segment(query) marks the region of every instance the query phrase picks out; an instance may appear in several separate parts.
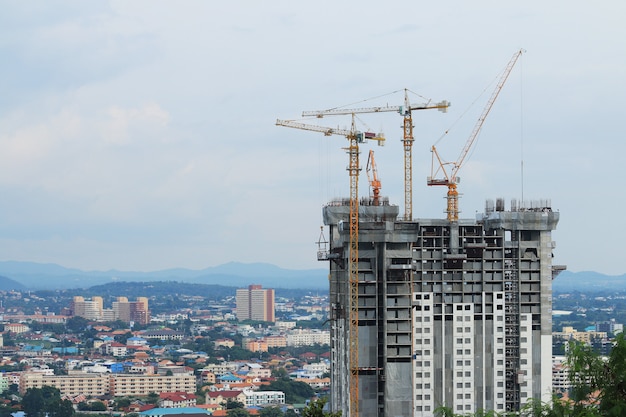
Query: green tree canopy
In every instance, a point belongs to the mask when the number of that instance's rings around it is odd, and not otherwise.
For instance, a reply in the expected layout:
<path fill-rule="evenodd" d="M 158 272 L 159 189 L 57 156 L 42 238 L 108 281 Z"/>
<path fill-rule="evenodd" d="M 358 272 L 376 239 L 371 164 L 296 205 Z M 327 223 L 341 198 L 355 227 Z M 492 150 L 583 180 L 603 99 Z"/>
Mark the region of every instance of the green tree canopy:
<path fill-rule="evenodd" d="M 69 400 L 61 400 L 60 391 L 56 388 L 49 386 L 44 386 L 41 388 L 29 388 L 26 392 L 22 400 L 23 409 L 28 417 L 42 417 L 46 416 L 53 417 L 72 417 L 75 412 L 74 408 Z"/>
<path fill-rule="evenodd" d="M 275 406 L 270 406 L 272 407 L 266 407 L 262 408 L 259 412 L 260 417 L 283 417 L 284 414 L 279 407 Z"/>
<path fill-rule="evenodd" d="M 250 417 L 250 413 L 244 408 L 233 408 L 227 410 L 227 417 Z"/>
<path fill-rule="evenodd" d="M 259 390 L 264 391 L 281 391 L 285 393 L 285 399 L 286 403 L 303 403 L 315 395 L 315 391 L 306 383 L 298 381 L 294 381 L 288 378 L 284 378 L 273 381 L 269 384 L 260 386 Z"/>
<path fill-rule="evenodd" d="M 327 398 L 321 398 L 316 400 L 312 401 L 302 410 L 301 415 L 303 417 L 341 417 L 342 413 L 341 411 L 333 412 L 327 412 L 323 410 L 327 402 Z"/>

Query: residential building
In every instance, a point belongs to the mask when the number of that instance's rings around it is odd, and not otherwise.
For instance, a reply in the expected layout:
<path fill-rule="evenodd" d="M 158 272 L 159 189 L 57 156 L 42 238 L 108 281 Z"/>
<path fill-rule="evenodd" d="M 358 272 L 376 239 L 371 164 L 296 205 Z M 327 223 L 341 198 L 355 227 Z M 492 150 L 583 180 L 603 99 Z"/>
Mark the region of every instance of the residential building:
<path fill-rule="evenodd" d="M 309 346 L 318 344 L 321 345 L 330 345 L 330 332 L 326 330 L 308 329 L 292 329 L 286 336 L 286 340 L 287 346 Z"/>
<path fill-rule="evenodd" d="M 148 305 L 148 299 L 145 297 L 137 297 L 136 301 L 129 302 L 126 297 L 118 297 L 116 302 L 112 302 L 112 309 L 104 309 L 102 297 L 93 297 L 90 301 L 81 296 L 74 296 L 69 309 L 71 315 L 83 317 L 89 320 L 98 321 L 110 321 L 119 320 L 130 323 L 146 324 L 150 322 L 150 315 Z"/>
<path fill-rule="evenodd" d="M 102 319 L 103 303 L 102 297 L 94 296 L 91 300 L 87 300 L 81 296 L 74 296 L 70 306 L 71 315 L 76 316 L 82 317 L 88 320 L 98 321 Z"/>
<path fill-rule="evenodd" d="M 620 333 L 623 332 L 623 325 L 622 323 L 618 323 L 614 320 L 616 319 L 611 319 L 611 320 L 599 323 L 596 324 L 596 331 L 609 333 L 614 334 Z"/>
<path fill-rule="evenodd" d="M 8 389 L 10 385 L 10 378 L 4 375 L 0 375 L 0 393 L 4 392 L 4 391 L 8 390 Z"/>
<path fill-rule="evenodd" d="M 196 407 L 196 395 L 194 394 L 183 392 L 162 392 L 159 396 L 159 406 L 165 408 L 173 408 Z"/>
<path fill-rule="evenodd" d="M 8 323 L 4 325 L 4 329 L 6 332 L 10 332 L 15 334 L 19 334 L 28 332 L 31 329 L 26 324 L 20 323 Z"/>
<path fill-rule="evenodd" d="M 270 322 L 275 322 L 275 295 L 273 289 L 263 289 L 261 285 L 251 285 L 246 289 L 237 289 L 236 296 L 237 320 L 250 320 Z"/>
<path fill-rule="evenodd" d="M 607 339 L 607 333 L 599 331 L 578 331 L 570 326 L 564 326 L 561 332 L 553 332 L 552 337 L 565 340 L 575 340 L 587 344 L 591 344 L 593 339 Z"/>
<path fill-rule="evenodd" d="M 20 375 L 19 386 L 19 391 L 22 395 L 30 388 L 41 388 L 44 386 L 51 386 L 60 390 L 61 395 L 74 396 L 82 394 L 95 397 L 105 395 L 109 393 L 109 387 L 110 383 L 108 375 L 104 374 L 79 372 L 71 372 L 67 375 L 46 375 L 41 373 L 29 372 L 25 372 Z"/>
<path fill-rule="evenodd" d="M 267 352 L 268 350 L 268 345 L 266 341 L 262 339 L 250 339 L 244 338 L 242 343 L 244 349 L 254 352 Z"/>
<path fill-rule="evenodd" d="M 551 236 L 560 216 L 547 202 L 513 203 L 507 211 L 503 200 L 487 202 L 485 213 L 478 213 L 475 219 L 402 219 L 398 217 L 399 209 L 385 201 L 378 205 L 364 199 L 359 204 L 357 242 L 350 228 L 350 200 L 333 201 L 323 209 L 324 223 L 329 227 L 330 247 L 317 258 L 329 260 L 331 348 L 331 381 L 330 410 L 351 414 L 351 407 L 358 407 L 359 417 L 433 416 L 437 407 L 446 406 L 457 414 L 471 414 L 483 409 L 501 413 L 518 411 L 530 400 L 550 401 L 552 390 L 552 279 L 565 267 L 552 265 L 554 243 Z M 358 396 L 351 397 L 353 387 L 358 387 Z M 358 250 L 358 260 L 350 256 Z M 358 369 L 354 374 L 356 357 Z"/>
<path fill-rule="evenodd" d="M 226 390 L 221 391 L 207 391 L 205 398 L 205 404 L 209 405 L 210 404 L 223 405 L 230 401 L 234 401 L 239 402 L 245 405 L 246 403 L 246 395 L 244 391 Z"/>
<path fill-rule="evenodd" d="M 263 339 L 269 348 L 278 347 L 286 347 L 287 345 L 287 340 L 286 336 L 280 335 L 273 335 L 269 336 L 265 336 Z"/>
<path fill-rule="evenodd" d="M 88 396 L 101 396 L 105 395 L 118 396 L 145 396 L 152 392 L 176 392 L 195 393 L 196 387 L 196 377 L 190 374 L 165 376 L 155 375 L 148 375 L 89 373 L 80 371 L 74 371 L 64 375 L 49 375 L 33 372 L 25 372 L 20 375 L 19 386 L 20 393 L 25 393 L 28 388 L 40 388 L 46 385 L 58 388 L 62 395 L 74 396 L 81 394 Z"/>
<path fill-rule="evenodd" d="M 123 396 L 142 396 L 147 395 L 152 392 L 176 392 L 195 393 L 196 389 L 196 379 L 194 375 L 185 374 L 169 375 L 162 376 L 160 375 L 141 375 L 119 374 L 110 374 L 110 383 L 109 394 L 116 397 Z"/>
<path fill-rule="evenodd" d="M 235 346 L 235 344 L 233 340 L 231 339 L 218 339 L 214 341 L 214 347 L 217 348 L 222 347 L 231 348 Z"/>
<path fill-rule="evenodd" d="M 244 391 L 245 397 L 245 401 L 244 403 L 246 408 L 263 406 L 270 405 L 280 405 L 285 404 L 285 396 L 284 392 L 280 391 L 254 391 L 248 390 Z"/>

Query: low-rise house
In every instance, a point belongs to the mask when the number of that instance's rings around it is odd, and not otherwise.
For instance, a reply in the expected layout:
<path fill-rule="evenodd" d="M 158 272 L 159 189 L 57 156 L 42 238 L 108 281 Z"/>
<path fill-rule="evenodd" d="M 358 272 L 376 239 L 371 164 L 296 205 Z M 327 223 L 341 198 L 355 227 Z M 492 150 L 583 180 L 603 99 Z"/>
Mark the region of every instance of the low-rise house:
<path fill-rule="evenodd" d="M 16 334 L 26 333 L 26 332 L 30 331 L 30 329 L 26 324 L 20 323 L 9 323 L 4 325 L 4 331 Z"/>
<path fill-rule="evenodd" d="M 215 340 L 214 345 L 215 348 L 223 347 L 230 348 L 234 347 L 235 345 L 234 341 L 231 339 L 227 339 L 221 338 L 223 339 L 219 339 Z"/>
<path fill-rule="evenodd" d="M 175 408 L 196 407 L 196 396 L 197 395 L 183 392 L 165 392 L 159 394 L 159 406 L 165 408 Z"/>
<path fill-rule="evenodd" d="M 208 404 L 222 405 L 228 403 L 228 401 L 236 401 L 246 405 L 246 395 L 243 391 L 225 390 L 223 391 L 207 391 L 205 398 L 205 403 Z"/>
<path fill-rule="evenodd" d="M 252 407 L 256 407 L 270 405 L 280 405 L 285 404 L 285 396 L 284 392 L 280 391 L 243 391 L 246 396 L 245 405 L 246 408 Z"/>
<path fill-rule="evenodd" d="M 170 340 L 179 340 L 183 339 L 184 333 L 169 329 L 161 329 L 159 330 L 147 330 L 141 333 L 141 337 L 147 339 Z"/>
<path fill-rule="evenodd" d="M 104 353 L 116 357 L 123 357 L 127 356 L 128 351 L 127 346 L 118 342 L 112 342 L 104 345 L 105 351 Z"/>
<path fill-rule="evenodd" d="M 206 370 L 201 370 L 200 375 L 200 382 L 202 385 L 207 384 L 215 384 L 216 382 L 216 376 L 213 372 Z"/>

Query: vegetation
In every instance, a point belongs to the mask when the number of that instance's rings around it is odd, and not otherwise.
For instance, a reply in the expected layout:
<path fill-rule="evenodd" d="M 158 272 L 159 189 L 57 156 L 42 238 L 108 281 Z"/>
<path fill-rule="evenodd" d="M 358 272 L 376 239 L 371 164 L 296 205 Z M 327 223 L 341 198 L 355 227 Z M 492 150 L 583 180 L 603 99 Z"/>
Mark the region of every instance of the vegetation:
<path fill-rule="evenodd" d="M 324 411 L 324 407 L 327 401 L 327 398 L 321 398 L 316 400 L 309 403 L 306 408 L 302 410 L 301 417 L 341 417 L 342 414 L 341 411 L 335 412 L 328 412 Z"/>
<path fill-rule="evenodd" d="M 283 378 L 276 380 L 267 385 L 262 385 L 260 388 L 261 391 L 282 391 L 285 395 L 285 400 L 287 404 L 303 403 L 308 399 L 314 396 L 315 392 L 309 385 L 303 382 L 294 381 L 288 378 Z"/>
<path fill-rule="evenodd" d="M 60 391 L 57 389 L 49 386 L 45 386 L 41 388 L 31 388 L 27 390 L 22 400 L 22 404 L 23 410 L 28 417 L 73 417 L 75 412 L 71 402 L 68 400 L 61 400 Z"/>

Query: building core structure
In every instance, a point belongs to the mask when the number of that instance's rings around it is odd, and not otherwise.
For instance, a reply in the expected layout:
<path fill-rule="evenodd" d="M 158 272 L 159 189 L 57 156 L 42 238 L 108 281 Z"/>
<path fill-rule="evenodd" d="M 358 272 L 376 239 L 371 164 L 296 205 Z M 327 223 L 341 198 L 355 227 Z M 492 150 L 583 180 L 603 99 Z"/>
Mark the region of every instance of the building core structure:
<path fill-rule="evenodd" d="M 473 413 L 479 410 L 516 411 L 531 399 L 549 401 L 552 393 L 552 321 L 552 278 L 565 267 L 552 265 L 554 244 L 551 235 L 559 220 L 559 213 L 551 209 L 549 202 L 535 202 L 525 205 L 513 201 L 506 211 L 504 200 L 488 201 L 484 213 L 477 214 L 476 219 L 418 219 L 407 221 L 398 218 L 398 208 L 385 200 L 374 206 L 369 198 L 359 201 L 358 272 L 358 417 L 434 416 L 436 408 L 444 406 L 459 414 Z M 324 224 L 329 227 L 329 246 L 324 258 L 329 259 L 331 316 L 331 411 L 341 411 L 350 416 L 350 347 L 349 217 L 349 200 L 336 200 L 323 208 Z"/>

